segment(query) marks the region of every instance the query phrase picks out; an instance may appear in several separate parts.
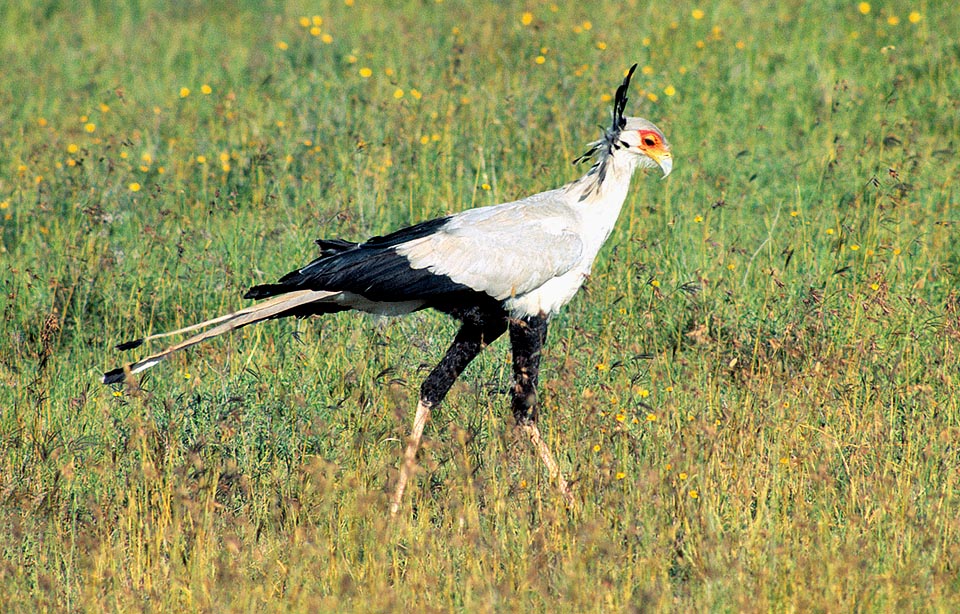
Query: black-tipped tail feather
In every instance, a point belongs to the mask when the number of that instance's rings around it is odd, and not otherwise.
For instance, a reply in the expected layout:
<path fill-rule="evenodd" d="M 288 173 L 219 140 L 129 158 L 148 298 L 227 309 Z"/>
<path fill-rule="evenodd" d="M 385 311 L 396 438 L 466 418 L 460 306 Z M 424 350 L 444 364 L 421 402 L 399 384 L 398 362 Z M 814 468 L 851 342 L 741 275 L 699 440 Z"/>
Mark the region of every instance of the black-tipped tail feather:
<path fill-rule="evenodd" d="M 105 373 L 102 378 L 102 383 L 109 385 L 124 381 L 126 377 L 126 373 L 124 367 L 116 368 Z"/>
<path fill-rule="evenodd" d="M 136 348 L 143 344 L 145 340 L 142 338 L 133 340 L 120 343 L 115 346 L 115 349 L 119 351 L 125 351 Z"/>
<path fill-rule="evenodd" d="M 117 348 L 126 349 L 136 347 L 148 340 L 179 333 L 188 332 L 216 325 L 181 342 L 136 362 L 106 372 L 101 379 L 104 384 L 112 384 L 122 382 L 130 375 L 143 371 L 157 364 L 175 352 L 231 331 L 260 321 L 287 316 L 299 316 L 344 308 L 339 306 L 327 306 L 327 301 L 339 293 L 333 292 L 306 290 L 298 290 L 275 298 L 239 311 L 178 330 L 120 344 Z"/>
<path fill-rule="evenodd" d="M 147 369 L 153 366 L 163 360 L 167 354 L 160 356 L 156 355 L 152 357 L 114 369 L 105 373 L 102 378 L 102 382 L 107 385 L 118 383 L 125 381 L 128 375 L 132 375 Z"/>

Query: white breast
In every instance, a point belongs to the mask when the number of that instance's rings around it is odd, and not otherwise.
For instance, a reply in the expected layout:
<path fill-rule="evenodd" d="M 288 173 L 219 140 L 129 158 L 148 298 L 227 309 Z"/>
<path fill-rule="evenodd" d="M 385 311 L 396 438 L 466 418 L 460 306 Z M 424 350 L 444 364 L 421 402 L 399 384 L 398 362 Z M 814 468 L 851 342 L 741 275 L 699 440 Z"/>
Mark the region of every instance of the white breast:
<path fill-rule="evenodd" d="M 551 316 L 557 313 L 566 303 L 570 301 L 582 285 L 587 275 L 579 268 L 553 278 L 534 290 L 525 294 L 507 299 L 504 304 L 509 314 L 514 317 L 532 316 L 542 314 Z"/>

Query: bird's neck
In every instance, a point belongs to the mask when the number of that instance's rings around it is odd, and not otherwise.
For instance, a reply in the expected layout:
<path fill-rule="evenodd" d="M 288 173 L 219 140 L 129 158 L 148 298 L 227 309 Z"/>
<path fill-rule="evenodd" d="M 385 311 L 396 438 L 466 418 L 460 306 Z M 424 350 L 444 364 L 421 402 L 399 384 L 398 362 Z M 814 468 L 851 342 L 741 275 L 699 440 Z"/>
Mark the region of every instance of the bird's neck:
<path fill-rule="evenodd" d="M 588 271 L 600 249 L 611 233 L 619 216 L 629 188 L 632 176 L 638 165 L 634 157 L 622 152 L 614 152 L 599 163 L 594 165 L 589 172 L 578 180 L 568 184 L 569 193 L 587 225 L 583 237 L 584 262 Z"/>
<path fill-rule="evenodd" d="M 588 206 L 614 207 L 618 214 L 628 191 L 632 177 L 638 165 L 637 158 L 624 151 L 615 151 L 609 154 L 604 154 L 590 169 L 584 176 L 568 185 L 568 192 L 582 204 Z"/>

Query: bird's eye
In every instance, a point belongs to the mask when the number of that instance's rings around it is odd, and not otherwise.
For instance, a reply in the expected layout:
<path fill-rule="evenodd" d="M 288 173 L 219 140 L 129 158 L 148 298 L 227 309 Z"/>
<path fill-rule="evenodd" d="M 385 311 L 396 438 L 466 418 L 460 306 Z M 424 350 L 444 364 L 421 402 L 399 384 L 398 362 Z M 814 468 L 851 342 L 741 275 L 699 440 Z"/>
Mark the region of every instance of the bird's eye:
<path fill-rule="evenodd" d="M 656 145 L 656 140 L 652 137 L 648 136 L 643 138 L 643 144 L 648 147 L 652 147 Z"/>

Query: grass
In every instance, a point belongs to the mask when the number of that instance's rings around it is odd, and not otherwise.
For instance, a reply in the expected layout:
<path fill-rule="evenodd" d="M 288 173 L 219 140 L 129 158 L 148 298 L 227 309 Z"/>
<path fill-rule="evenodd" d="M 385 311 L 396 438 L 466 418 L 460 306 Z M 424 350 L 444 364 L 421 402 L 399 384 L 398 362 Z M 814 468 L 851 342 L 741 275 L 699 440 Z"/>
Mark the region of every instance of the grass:
<path fill-rule="evenodd" d="M 91 1 L 5 4 L 0 10 L 0 147 L 0 300 L 4 334 L 0 346 L 0 609 L 7 611 L 515 611 L 953 611 L 960 607 L 960 410 L 956 394 L 960 331 L 958 219 L 960 46 L 944 33 L 960 31 L 960 14 L 939 1 L 901 7 L 847 3 L 611 3 L 587 5 L 415 3 L 373 9 L 365 2 L 212 4 Z M 435 313 L 388 321 L 343 314 L 313 321 L 271 323 L 180 355 L 144 376 L 139 390 L 100 386 L 97 377 L 119 360 L 113 343 L 233 310 L 248 285 L 269 281 L 313 257 L 315 237 L 361 238 L 441 214 L 515 198 L 575 179 L 570 162 L 597 133 L 623 69 L 640 62 L 627 111 L 655 121 L 672 141 L 677 169 L 666 181 L 641 176 L 587 286 L 553 323 L 542 378 L 543 429 L 575 483 L 581 506 L 567 512 L 508 419 L 508 353 L 502 341 L 472 365 L 429 426 L 419 474 L 400 520 L 389 521 L 386 502 L 421 379 L 452 337 L 453 324 Z"/>

